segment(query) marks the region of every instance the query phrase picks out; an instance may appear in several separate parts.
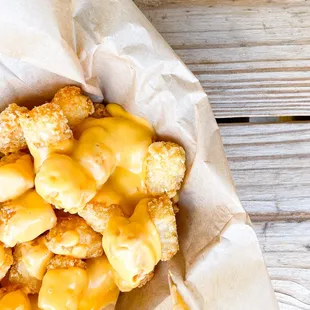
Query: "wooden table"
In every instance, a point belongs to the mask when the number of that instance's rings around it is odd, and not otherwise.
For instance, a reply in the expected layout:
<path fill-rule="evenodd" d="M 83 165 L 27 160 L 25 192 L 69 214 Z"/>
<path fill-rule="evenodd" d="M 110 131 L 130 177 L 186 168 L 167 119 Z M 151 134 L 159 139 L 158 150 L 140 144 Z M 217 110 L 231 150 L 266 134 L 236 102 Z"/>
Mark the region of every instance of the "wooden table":
<path fill-rule="evenodd" d="M 199 79 L 209 97 L 215 116 L 219 122 L 225 148 L 240 199 L 250 215 L 260 243 L 281 310 L 310 309 L 310 116 L 310 0 L 135 0 L 136 3 L 167 41 Z M 288 116 L 281 119 L 277 116 Z"/>

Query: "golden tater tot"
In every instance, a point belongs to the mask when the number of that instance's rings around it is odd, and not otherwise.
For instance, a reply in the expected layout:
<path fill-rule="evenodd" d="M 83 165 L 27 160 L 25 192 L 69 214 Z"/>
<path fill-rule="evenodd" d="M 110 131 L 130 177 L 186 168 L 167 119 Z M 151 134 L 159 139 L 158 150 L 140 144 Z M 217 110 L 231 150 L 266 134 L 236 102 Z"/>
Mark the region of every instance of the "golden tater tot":
<path fill-rule="evenodd" d="M 180 188 L 183 180 L 186 168 L 185 165 L 185 150 L 180 146 L 171 142 L 155 142 L 150 145 L 146 159 L 146 185 L 149 193 L 155 196 L 166 193 L 169 197 L 173 197 Z"/>
<path fill-rule="evenodd" d="M 83 294 L 79 304 L 79 310 L 98 310 L 105 309 L 106 306 L 111 305 L 115 305 L 119 294 L 119 290 L 115 283 L 114 276 L 114 272 L 112 267 L 109 262 L 105 256 L 94 258 L 87 260 L 87 267 L 86 271 L 88 276 L 88 284 Z"/>
<path fill-rule="evenodd" d="M 0 289 L 0 309 L 3 310 L 31 310 L 31 307 L 29 299 L 26 294 L 15 285 L 10 285 Z"/>
<path fill-rule="evenodd" d="M 106 228 L 107 225 L 110 219 L 115 216 L 123 216 L 123 212 L 120 206 L 116 204 L 108 205 L 104 203 L 99 200 L 96 200 L 96 197 L 88 203 L 87 203 L 83 210 L 80 211 L 79 214 L 93 229 L 95 231 L 102 234 Z"/>
<path fill-rule="evenodd" d="M 72 157 L 78 163 L 95 179 L 96 183 L 97 189 L 100 189 L 110 176 L 114 170 L 116 166 L 116 156 L 112 151 L 106 144 L 102 143 L 102 138 L 106 133 L 105 128 L 94 127 L 96 128 L 90 128 L 85 130 L 80 137 L 73 152 Z"/>
<path fill-rule="evenodd" d="M 93 230 L 84 220 L 78 216 L 73 215 L 68 217 L 63 218 L 59 218 L 56 226 L 50 230 L 46 236 L 46 244 L 50 251 L 56 254 L 64 255 L 68 255 L 77 258 L 88 258 L 100 256 L 103 254 L 103 249 L 101 243 L 101 235 Z"/>
<path fill-rule="evenodd" d="M 12 252 L 11 248 L 6 248 L 3 243 L 0 243 L 0 280 L 2 280 L 4 278 L 12 264 L 13 264 L 13 259 Z"/>
<path fill-rule="evenodd" d="M 59 209 L 63 209 L 67 212 L 72 213 L 76 213 L 84 208 L 84 206 L 96 195 L 96 184 L 94 179 L 87 174 L 79 164 L 73 161 L 71 157 L 59 154 L 54 154 L 44 161 L 37 174 L 35 180 L 36 191 L 48 202 L 52 204 Z"/>
<path fill-rule="evenodd" d="M 11 103 L 5 110 L 0 113 L 0 153 L 7 154 L 12 152 L 16 152 L 20 150 L 25 149 L 27 146 L 22 129 L 19 122 L 20 116 L 29 110 L 25 107 L 21 107 L 14 103 Z"/>
<path fill-rule="evenodd" d="M 31 190 L 14 200 L 11 200 L 0 204 L 0 240 L 8 247 L 12 247 L 19 243 L 26 242 L 34 239 L 46 231 L 55 226 L 57 220 L 55 214 L 51 205 L 46 202 L 37 194 L 35 190 Z"/>
<path fill-rule="evenodd" d="M 48 250 L 45 244 L 45 238 L 46 237 L 42 236 L 31 241 L 23 243 L 18 244 L 15 246 L 13 255 L 14 257 L 14 263 L 9 273 L 9 281 L 12 283 L 19 284 L 23 287 L 23 291 L 31 294 L 38 293 L 41 285 L 41 281 L 46 271 L 47 265 L 54 254 Z"/>
<path fill-rule="evenodd" d="M 27 294 L 34 294 L 39 292 L 41 285 L 41 281 L 36 278 L 29 275 L 26 269 L 22 269 L 19 265 L 18 263 L 14 264 L 13 264 L 9 272 L 9 281 L 10 283 L 19 285 L 22 291 Z"/>
<path fill-rule="evenodd" d="M 80 123 L 91 114 L 95 112 L 93 104 L 89 97 L 82 95 L 80 88 L 75 86 L 67 86 L 60 89 L 55 95 L 52 102 L 60 106 L 68 120 L 70 127 L 73 127 Z"/>
<path fill-rule="evenodd" d="M 55 255 L 49 262 L 47 266 L 47 270 L 60 269 L 67 269 L 72 267 L 76 267 L 84 269 L 86 269 L 87 265 L 88 264 L 81 259 L 69 256 L 59 255 Z"/>
<path fill-rule="evenodd" d="M 151 218 L 156 228 L 160 238 L 161 244 L 161 260 L 164 261 L 170 260 L 177 252 L 179 249 L 176 221 L 174 210 L 172 203 L 167 196 L 160 196 L 162 197 L 155 198 L 149 201 L 148 206 L 148 210 Z"/>
<path fill-rule="evenodd" d="M 104 250 L 109 261 L 115 271 L 115 281 L 120 290 L 124 292 L 129 291 L 147 282 L 150 278 L 155 266 L 161 258 L 161 242 L 160 237 L 153 222 L 148 210 L 148 204 L 151 199 L 143 199 L 137 205 L 133 214 L 129 219 L 122 216 L 116 216 L 110 219 L 106 229 L 103 234 L 102 243 Z"/>
<path fill-rule="evenodd" d="M 102 118 L 111 116 L 108 112 L 104 104 L 99 103 L 95 103 L 94 106 L 94 113 L 90 115 L 92 116 L 90 117 L 97 118 Z"/>
<path fill-rule="evenodd" d="M 32 160 L 30 155 L 21 152 L 17 152 L 3 157 L 0 160 L 0 203 L 9 200 L 14 199 L 23 194 L 28 190 L 34 187 L 34 170 Z"/>
<path fill-rule="evenodd" d="M 66 265 L 65 261 L 70 260 L 70 258 L 60 258 L 57 256 L 50 261 L 56 268 L 48 268 L 47 273 L 43 276 L 42 286 L 39 293 L 38 304 L 40 309 L 46 310 L 55 309 L 63 309 L 78 310 L 79 301 L 88 283 L 88 277 L 85 268 L 75 266 L 71 267 Z M 60 263 L 57 267 L 55 262 Z"/>
<path fill-rule="evenodd" d="M 74 145 L 74 141 L 72 132 L 68 124 L 68 121 L 60 107 L 56 104 L 52 103 L 46 103 L 46 104 L 36 107 L 27 113 L 23 114 L 20 118 L 20 122 L 29 150 L 34 158 L 35 166 L 35 171 L 37 171 L 44 161 L 49 155 L 54 153 L 67 154 L 71 152 Z"/>
<path fill-rule="evenodd" d="M 60 107 L 54 103 L 47 103 L 40 106 L 37 106 L 27 113 L 22 114 L 20 117 L 20 121 L 28 146 L 33 146 L 37 148 L 45 147 L 51 145 L 60 141 L 72 138 L 72 132 L 68 125 L 68 121 Z"/>

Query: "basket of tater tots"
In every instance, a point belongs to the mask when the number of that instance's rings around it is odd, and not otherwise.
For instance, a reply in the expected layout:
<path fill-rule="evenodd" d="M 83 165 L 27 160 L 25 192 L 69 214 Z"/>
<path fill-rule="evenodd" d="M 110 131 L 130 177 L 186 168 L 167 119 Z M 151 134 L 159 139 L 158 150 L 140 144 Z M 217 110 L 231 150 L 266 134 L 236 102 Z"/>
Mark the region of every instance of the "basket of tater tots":
<path fill-rule="evenodd" d="M 86 310 L 143 309 L 277 309 L 277 305 L 255 234 L 235 192 L 216 123 L 206 96 L 198 81 L 174 53 L 131 1 L 68 0 L 50 4 L 38 2 L 33 6 L 23 6 L 21 0 L 0 5 L 0 26 L 6 31 L 0 30 L 0 163 L 0 309 Z M 14 22 L 8 23 L 3 17 L 14 13 Z"/>

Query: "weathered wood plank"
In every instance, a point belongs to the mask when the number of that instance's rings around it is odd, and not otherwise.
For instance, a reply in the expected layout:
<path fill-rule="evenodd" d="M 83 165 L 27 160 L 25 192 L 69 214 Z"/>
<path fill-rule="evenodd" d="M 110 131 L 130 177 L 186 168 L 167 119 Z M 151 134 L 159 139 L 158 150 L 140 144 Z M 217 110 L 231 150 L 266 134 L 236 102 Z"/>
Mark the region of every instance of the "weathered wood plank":
<path fill-rule="evenodd" d="M 229 125 L 221 124 L 220 129 L 225 149 L 240 200 L 251 216 L 253 221 L 270 220 L 289 220 L 310 219 L 310 138 L 310 123 L 296 123 L 254 124 L 235 124 Z"/>
<path fill-rule="evenodd" d="M 310 115 L 310 18 L 310 6 L 308 2 L 303 0 L 286 1 L 266 0 L 262 1 L 228 0 L 219 1 L 211 0 L 206 1 L 196 0 L 135 0 L 137 4 L 172 47 L 199 79 L 208 95 L 216 117 L 236 117 L 259 116 L 292 115 Z"/>
<path fill-rule="evenodd" d="M 310 220 L 303 222 L 260 222 L 254 223 L 254 228 L 258 237 L 264 256 L 265 260 L 281 310 L 295 310 L 299 309 L 310 310 L 310 242 L 309 238 Z"/>

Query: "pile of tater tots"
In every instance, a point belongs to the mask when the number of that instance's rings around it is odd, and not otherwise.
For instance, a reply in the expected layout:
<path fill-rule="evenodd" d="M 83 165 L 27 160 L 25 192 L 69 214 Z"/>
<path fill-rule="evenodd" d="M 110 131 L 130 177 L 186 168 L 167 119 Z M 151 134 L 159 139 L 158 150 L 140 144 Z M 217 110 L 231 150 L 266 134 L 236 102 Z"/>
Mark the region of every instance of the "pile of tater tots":
<path fill-rule="evenodd" d="M 155 132 L 147 121 L 127 112 L 120 106 L 113 103 L 106 104 L 92 102 L 77 86 L 66 86 L 58 91 L 50 102 L 30 109 L 11 103 L 0 115 L 0 309 L 10 309 L 99 310 L 113 307 L 116 303 L 120 292 L 126 292 L 141 287 L 153 278 L 155 266 L 161 261 L 169 261 L 179 249 L 175 214 L 178 210 L 176 203 L 185 172 L 185 150 L 179 145 L 172 142 L 157 141 Z"/>

